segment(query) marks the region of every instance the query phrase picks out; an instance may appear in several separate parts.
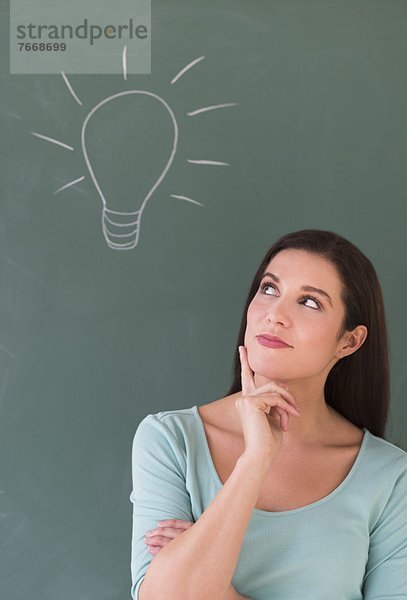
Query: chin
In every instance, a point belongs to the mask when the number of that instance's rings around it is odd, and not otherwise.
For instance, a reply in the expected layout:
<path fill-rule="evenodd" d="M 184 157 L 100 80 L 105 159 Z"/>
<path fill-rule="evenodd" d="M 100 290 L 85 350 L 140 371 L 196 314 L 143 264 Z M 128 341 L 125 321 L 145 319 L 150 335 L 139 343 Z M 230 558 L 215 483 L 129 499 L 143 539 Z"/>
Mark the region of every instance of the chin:
<path fill-rule="evenodd" d="M 293 379 L 292 374 L 288 374 L 287 372 L 279 371 L 255 371 L 255 378 L 261 378 L 266 384 L 270 380 L 277 382 L 279 381 L 287 383 L 292 379 Z"/>
<path fill-rule="evenodd" d="M 257 359 L 249 362 L 257 380 L 257 387 L 266 384 L 270 379 L 278 384 L 279 382 L 287 384 L 295 381 L 304 383 L 316 379 L 321 380 L 321 376 L 326 381 L 326 374 L 324 378 L 324 370 L 314 365 L 303 365 L 299 367 L 294 364 L 287 364 L 287 360 L 284 364 L 279 365 L 275 363 L 272 367 L 268 360 L 266 365 L 265 362 Z"/>
<path fill-rule="evenodd" d="M 256 354 L 248 352 L 248 361 L 251 368 L 257 377 L 267 380 L 281 381 L 288 382 L 289 380 L 298 378 L 302 374 L 293 371 L 292 361 L 287 361 L 286 357 L 275 360 L 272 361 L 269 356 L 266 361 L 265 357 L 260 357 Z"/>
<path fill-rule="evenodd" d="M 295 378 L 296 374 L 292 372 L 292 369 L 287 367 L 287 365 L 279 367 L 275 364 L 273 368 L 269 364 L 265 365 L 263 361 L 254 361 L 249 363 L 253 372 L 259 377 L 267 379 L 277 380 L 278 379 L 283 380 L 287 380 Z"/>

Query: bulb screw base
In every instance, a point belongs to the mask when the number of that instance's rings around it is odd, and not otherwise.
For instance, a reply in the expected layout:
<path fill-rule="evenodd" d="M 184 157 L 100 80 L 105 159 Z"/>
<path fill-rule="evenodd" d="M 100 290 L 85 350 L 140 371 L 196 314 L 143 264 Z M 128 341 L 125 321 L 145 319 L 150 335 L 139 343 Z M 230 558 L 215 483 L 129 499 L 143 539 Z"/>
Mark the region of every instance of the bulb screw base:
<path fill-rule="evenodd" d="M 102 217 L 102 226 L 105 239 L 109 247 L 116 250 L 129 250 L 135 248 L 138 242 L 140 223 L 142 211 L 128 212 L 118 212 L 104 207 Z"/>

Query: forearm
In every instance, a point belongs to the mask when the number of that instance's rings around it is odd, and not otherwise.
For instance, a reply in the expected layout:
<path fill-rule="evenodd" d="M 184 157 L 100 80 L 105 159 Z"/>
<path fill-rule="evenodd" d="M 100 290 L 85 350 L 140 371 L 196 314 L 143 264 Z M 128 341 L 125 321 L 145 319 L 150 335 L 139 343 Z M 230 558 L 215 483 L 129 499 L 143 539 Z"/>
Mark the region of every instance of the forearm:
<path fill-rule="evenodd" d="M 165 546 L 151 561 L 139 593 L 139 600 L 229 600 L 241 598 L 240 594 L 232 597 L 230 588 L 233 575 L 236 568 L 243 539 L 270 465 L 268 457 L 261 458 L 242 454 L 238 460 L 232 473 L 214 499 L 195 524 Z"/>

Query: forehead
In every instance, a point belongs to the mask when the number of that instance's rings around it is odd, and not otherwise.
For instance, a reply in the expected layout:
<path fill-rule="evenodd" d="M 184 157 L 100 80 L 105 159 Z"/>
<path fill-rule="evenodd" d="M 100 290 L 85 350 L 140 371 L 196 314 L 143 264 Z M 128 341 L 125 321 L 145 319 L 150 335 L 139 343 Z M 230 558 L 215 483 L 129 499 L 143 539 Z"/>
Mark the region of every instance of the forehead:
<path fill-rule="evenodd" d="M 279 278 L 282 282 L 290 280 L 297 282 L 300 286 L 307 285 L 318 287 L 325 289 L 329 292 L 339 292 L 342 286 L 340 278 L 336 268 L 330 261 L 319 255 L 304 250 L 286 249 L 281 251 L 272 258 L 265 269 L 265 271 L 271 272 Z"/>

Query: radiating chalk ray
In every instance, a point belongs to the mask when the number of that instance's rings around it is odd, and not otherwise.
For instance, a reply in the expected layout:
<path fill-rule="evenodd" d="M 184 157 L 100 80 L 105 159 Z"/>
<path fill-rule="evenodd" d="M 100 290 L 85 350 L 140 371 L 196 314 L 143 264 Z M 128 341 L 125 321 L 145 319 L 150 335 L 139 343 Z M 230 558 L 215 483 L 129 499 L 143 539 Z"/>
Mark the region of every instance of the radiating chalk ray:
<path fill-rule="evenodd" d="M 45 140 L 53 143 L 60 146 L 70 150 L 74 152 L 74 148 L 57 140 L 54 139 L 38 133 L 36 132 L 31 132 L 31 134 L 35 136 Z"/>
<path fill-rule="evenodd" d="M 203 60 L 206 56 L 201 56 L 190 63 L 181 70 L 171 81 L 171 85 L 175 83 L 182 75 L 190 69 L 196 64 Z"/>
<path fill-rule="evenodd" d="M 14 354 L 7 348 L 2 344 L 0 344 L 0 349 L 5 352 L 8 356 L 14 359 L 16 358 L 16 355 Z"/>
<path fill-rule="evenodd" d="M 85 179 L 85 176 L 83 176 L 79 178 L 66 184 L 58 189 L 54 191 L 54 194 L 61 192 L 61 191 L 66 189 Z"/>
<path fill-rule="evenodd" d="M 127 80 L 127 46 L 124 46 L 122 54 L 122 62 L 123 74 L 124 80 Z"/>
<path fill-rule="evenodd" d="M 219 161 L 205 160 L 195 160 L 187 159 L 187 162 L 194 164 L 202 165 L 219 166 L 230 166 L 229 163 Z"/>
<path fill-rule="evenodd" d="M 217 109 L 229 107 L 234 106 L 235 106 L 239 103 L 223 103 L 225 104 L 214 105 L 194 110 L 196 111 L 188 112 L 187 115 L 190 116 L 194 116 L 201 113 Z"/>
<path fill-rule="evenodd" d="M 170 196 L 174 198 L 187 201 L 201 206 L 204 207 L 204 205 L 199 202 L 185 196 L 172 194 Z"/>
<path fill-rule="evenodd" d="M 82 105 L 82 103 L 75 92 L 74 91 L 67 77 L 63 71 L 61 71 L 61 74 L 70 92 L 79 105 Z"/>

